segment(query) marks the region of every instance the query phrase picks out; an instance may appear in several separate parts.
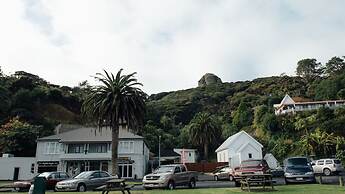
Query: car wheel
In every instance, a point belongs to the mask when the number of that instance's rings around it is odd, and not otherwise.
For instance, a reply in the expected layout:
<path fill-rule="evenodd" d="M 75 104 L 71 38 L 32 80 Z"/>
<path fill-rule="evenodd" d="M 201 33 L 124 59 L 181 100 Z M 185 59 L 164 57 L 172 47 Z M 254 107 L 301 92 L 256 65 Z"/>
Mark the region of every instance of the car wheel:
<path fill-rule="evenodd" d="M 167 187 L 167 189 L 171 190 L 175 189 L 175 185 L 174 181 L 169 181 Z"/>
<path fill-rule="evenodd" d="M 329 176 L 331 175 L 331 173 L 330 169 L 326 168 L 323 170 L 324 175 Z"/>
<path fill-rule="evenodd" d="M 214 176 L 214 181 L 218 181 L 219 180 L 218 176 Z"/>
<path fill-rule="evenodd" d="M 229 175 L 229 181 L 234 181 L 234 179 L 232 175 Z"/>
<path fill-rule="evenodd" d="M 188 185 L 188 186 L 190 189 L 194 189 L 196 187 L 196 183 L 195 179 L 191 179 Z"/>
<path fill-rule="evenodd" d="M 78 192 L 85 192 L 86 190 L 86 186 L 83 184 L 79 184 L 77 188 Z"/>
<path fill-rule="evenodd" d="M 145 190 L 152 190 L 152 188 L 144 187 Z"/>

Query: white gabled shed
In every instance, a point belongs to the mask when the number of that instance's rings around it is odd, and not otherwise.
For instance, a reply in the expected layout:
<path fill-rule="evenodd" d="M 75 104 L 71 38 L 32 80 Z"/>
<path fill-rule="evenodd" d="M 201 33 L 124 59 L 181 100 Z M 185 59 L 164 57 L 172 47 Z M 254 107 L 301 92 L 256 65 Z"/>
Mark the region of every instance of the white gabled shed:
<path fill-rule="evenodd" d="M 262 152 L 263 145 L 261 144 L 251 136 L 247 133 L 245 131 L 241 131 L 231 136 L 225 141 L 224 141 L 222 145 L 218 147 L 216 151 L 217 155 L 217 161 L 220 162 L 228 162 L 230 167 L 234 168 L 240 165 L 241 161 L 251 159 L 263 159 Z"/>

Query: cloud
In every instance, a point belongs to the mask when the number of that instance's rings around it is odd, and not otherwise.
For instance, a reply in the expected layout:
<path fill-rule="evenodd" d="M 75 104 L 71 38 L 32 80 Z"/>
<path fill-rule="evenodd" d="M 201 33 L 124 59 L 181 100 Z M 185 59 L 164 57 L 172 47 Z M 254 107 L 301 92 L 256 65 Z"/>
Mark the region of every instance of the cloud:
<path fill-rule="evenodd" d="M 312 56 L 323 62 L 335 55 L 344 55 L 345 43 L 343 36 L 345 32 L 345 15 L 342 9 L 345 5 L 343 1 L 315 1 L 282 0 L 278 1 L 248 0 L 229 1 L 223 0 L 176 0 L 147 0 L 143 1 L 125 0 L 112 1 L 108 0 L 89 1 L 83 0 L 21 0 L 5 0 L 0 2 L 0 23 L 3 29 L 0 33 L 0 63 L 3 69 L 8 72 L 23 70 L 37 74 L 54 83 L 73 86 L 86 79 L 93 80 L 90 76 L 105 69 L 115 72 L 122 67 L 128 73 L 138 71 L 138 79 L 143 83 L 145 92 L 151 93 L 195 87 L 200 77 L 207 72 L 215 73 L 225 81 L 232 81 L 252 79 L 261 76 L 279 75 L 281 73 L 293 74 L 298 60 Z"/>

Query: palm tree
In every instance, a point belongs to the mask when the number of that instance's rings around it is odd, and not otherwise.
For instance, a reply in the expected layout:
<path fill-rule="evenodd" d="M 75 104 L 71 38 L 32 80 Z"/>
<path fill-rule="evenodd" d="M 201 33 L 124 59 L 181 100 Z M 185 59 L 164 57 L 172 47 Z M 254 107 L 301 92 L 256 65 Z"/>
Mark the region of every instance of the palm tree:
<path fill-rule="evenodd" d="M 146 94 L 138 87 L 143 85 L 137 82 L 137 78 L 133 78 L 136 73 L 125 75 L 121 75 L 123 68 L 117 72 L 116 76 L 104 70 L 104 74 L 97 73 L 95 78 L 102 84 L 100 85 L 92 87 L 90 91 L 82 105 L 82 113 L 84 117 L 96 119 L 98 127 L 101 129 L 105 126 L 110 126 L 112 133 L 112 145 L 111 149 L 112 153 L 111 157 L 112 163 L 112 175 L 118 175 L 118 166 L 117 162 L 118 154 L 118 147 L 119 129 L 120 125 L 125 126 L 133 130 L 137 130 L 142 126 L 145 109 L 145 102 Z"/>
<path fill-rule="evenodd" d="M 190 141 L 194 144 L 199 146 L 203 146 L 205 159 L 207 160 L 208 158 L 208 149 L 210 144 L 218 138 L 220 137 L 221 131 L 219 126 L 215 118 L 208 113 L 197 113 L 191 121 L 189 125 L 189 131 Z"/>

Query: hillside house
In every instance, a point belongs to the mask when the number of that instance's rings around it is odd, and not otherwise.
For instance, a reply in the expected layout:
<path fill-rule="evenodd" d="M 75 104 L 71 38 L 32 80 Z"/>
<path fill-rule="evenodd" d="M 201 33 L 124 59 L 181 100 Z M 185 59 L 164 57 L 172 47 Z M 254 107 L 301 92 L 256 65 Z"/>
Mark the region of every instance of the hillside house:
<path fill-rule="evenodd" d="M 283 99 L 280 104 L 274 104 L 275 113 L 276 115 L 293 114 L 300 111 L 305 111 L 314 110 L 318 109 L 322 107 L 334 108 L 338 107 L 343 106 L 345 105 L 345 100 L 337 100 L 317 101 L 301 101 L 295 100 L 288 95 L 286 95 Z"/>

